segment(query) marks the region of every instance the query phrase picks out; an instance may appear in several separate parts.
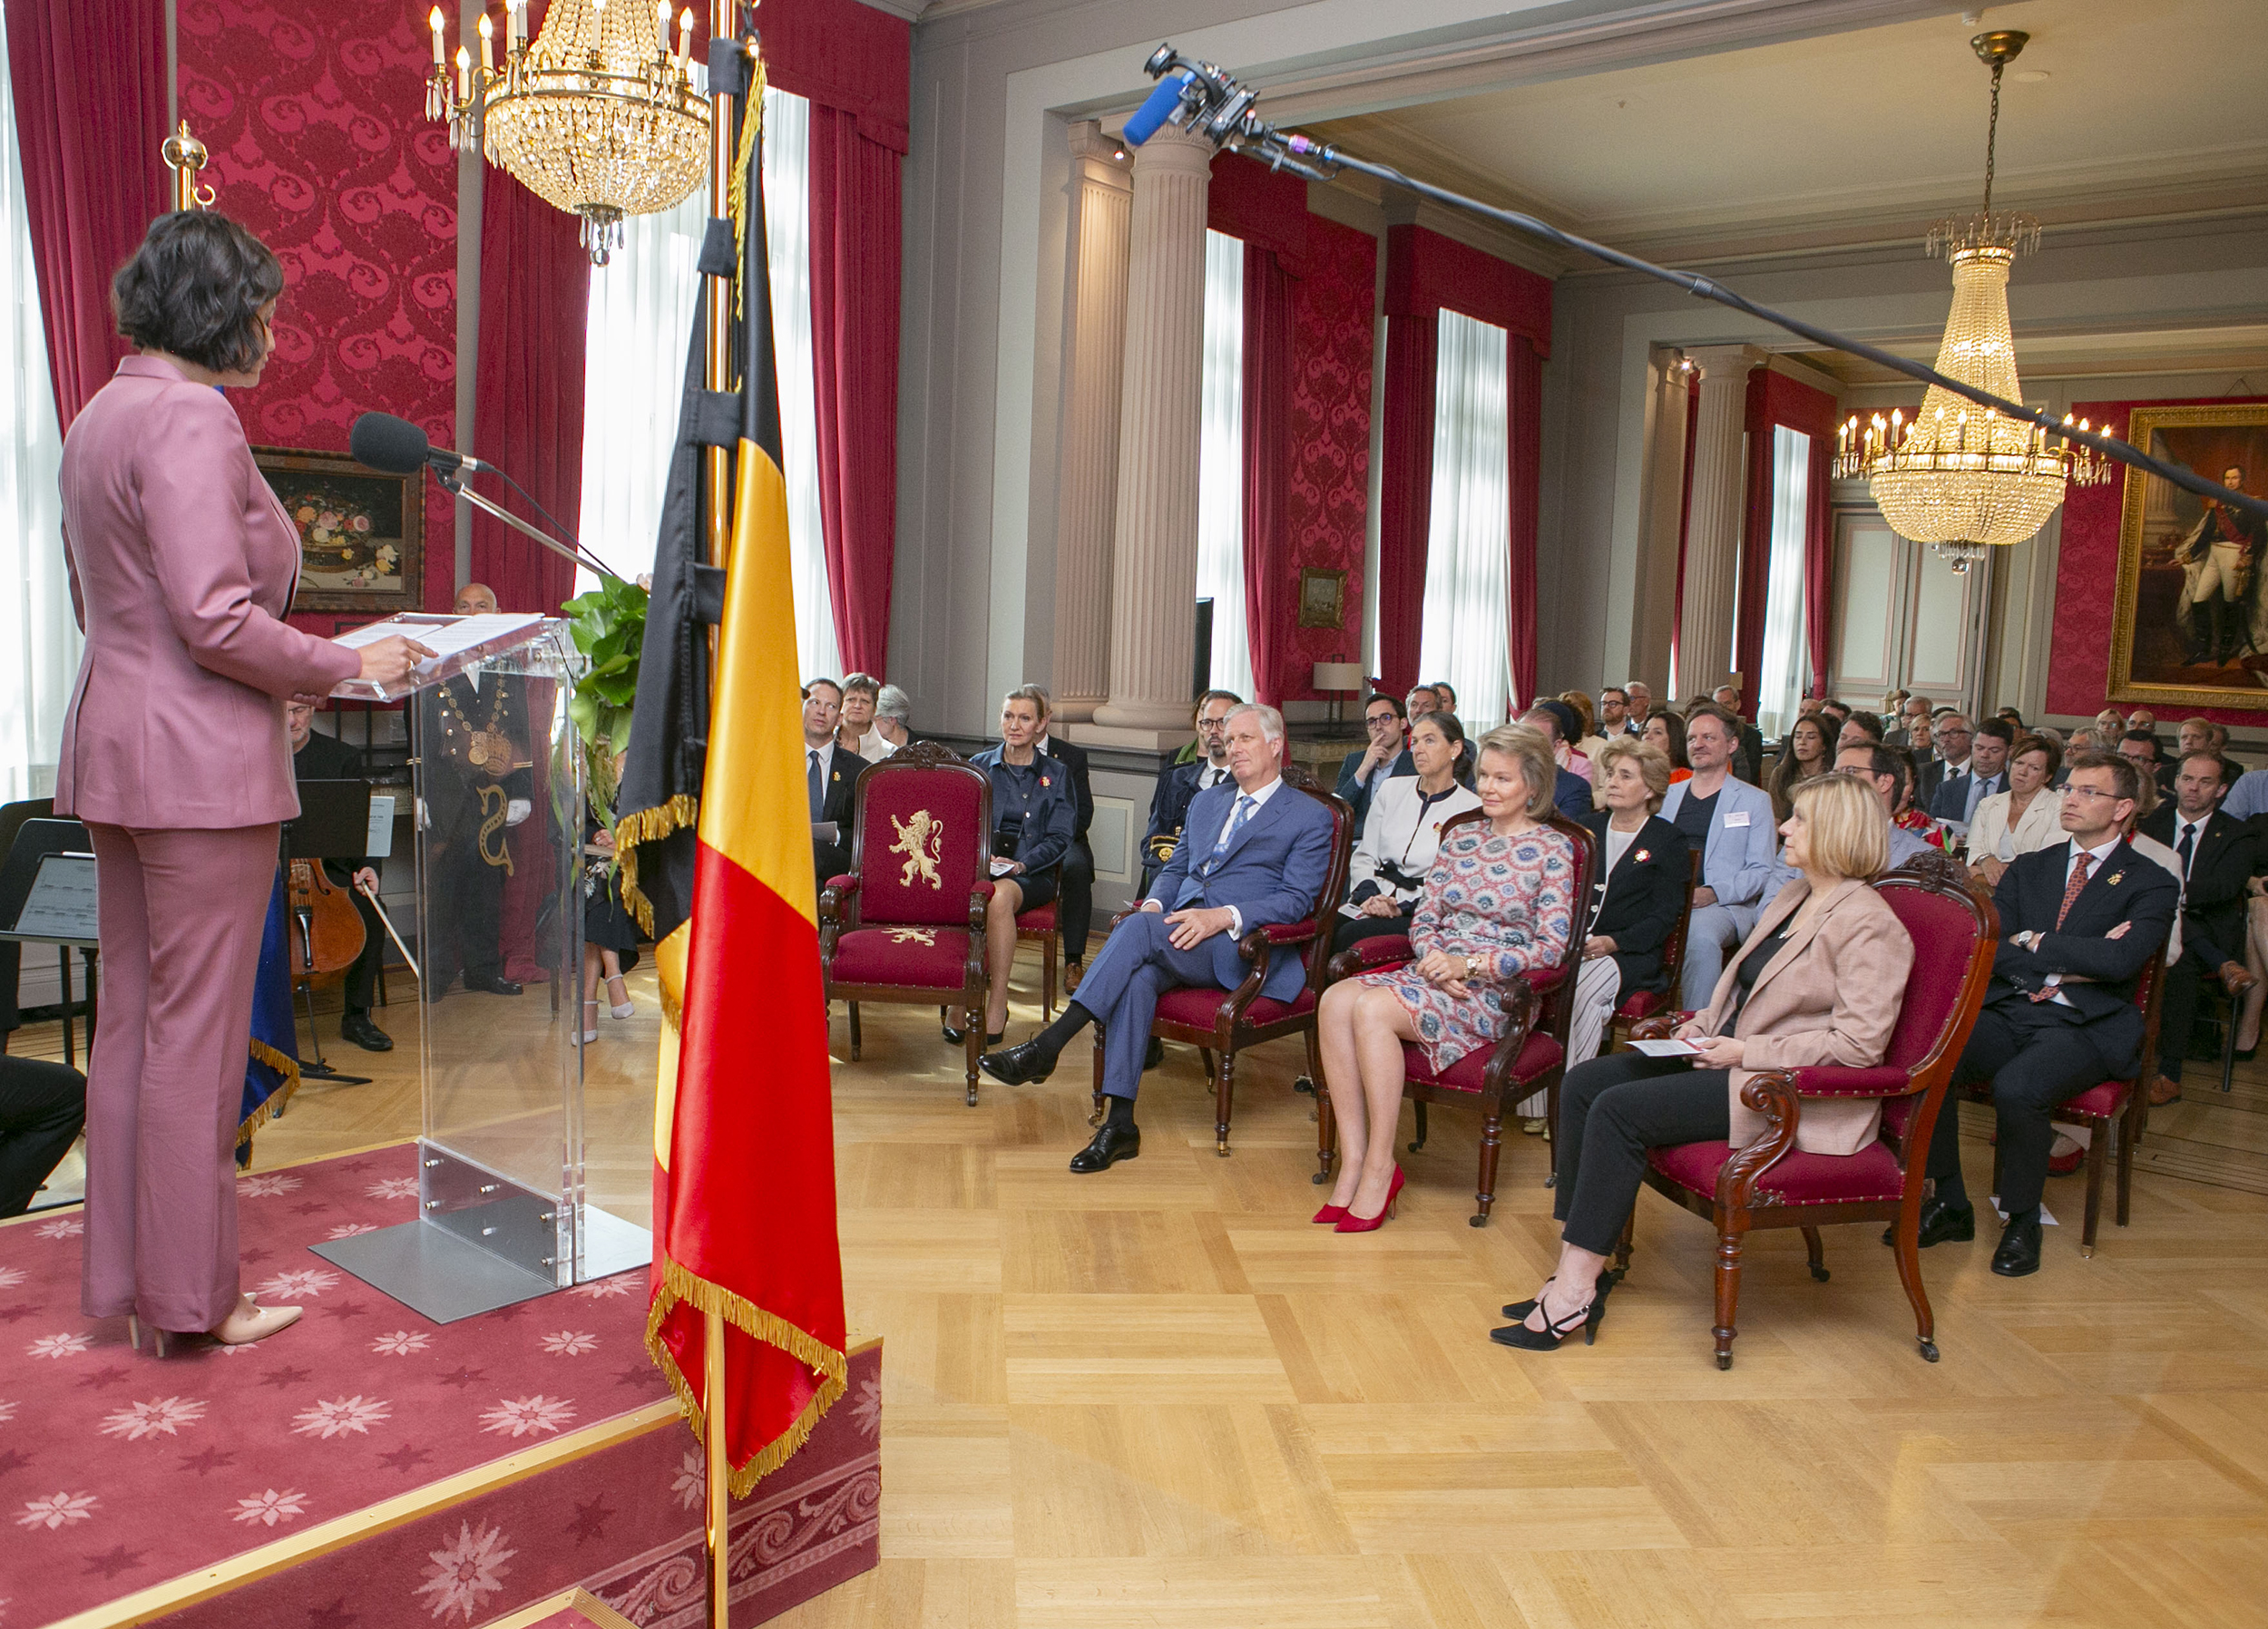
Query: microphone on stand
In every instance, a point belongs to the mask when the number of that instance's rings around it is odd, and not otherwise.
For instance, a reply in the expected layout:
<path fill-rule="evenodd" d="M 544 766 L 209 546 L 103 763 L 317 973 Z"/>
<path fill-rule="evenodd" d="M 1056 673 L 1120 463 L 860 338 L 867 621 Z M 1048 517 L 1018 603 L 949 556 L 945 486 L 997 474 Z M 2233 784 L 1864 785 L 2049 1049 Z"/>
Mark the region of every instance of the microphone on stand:
<path fill-rule="evenodd" d="M 410 477 L 430 465 L 443 488 L 558 554 L 609 580 L 621 579 L 576 540 L 504 471 L 474 457 L 432 444 L 427 434 L 414 423 L 379 411 L 358 415 L 350 430 L 349 453 L 357 462 L 382 473 Z M 552 539 L 469 488 L 464 477 L 482 472 L 496 474 L 516 491 L 567 540 L 565 543 Z"/>

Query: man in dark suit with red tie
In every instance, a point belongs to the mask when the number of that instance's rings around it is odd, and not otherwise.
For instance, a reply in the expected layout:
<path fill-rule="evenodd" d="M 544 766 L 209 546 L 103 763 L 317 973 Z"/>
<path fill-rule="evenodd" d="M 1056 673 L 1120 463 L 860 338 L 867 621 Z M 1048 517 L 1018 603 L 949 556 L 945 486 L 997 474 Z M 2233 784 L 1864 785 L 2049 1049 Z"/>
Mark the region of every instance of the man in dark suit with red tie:
<path fill-rule="evenodd" d="M 2038 1270 L 2040 1253 L 2040 1208 L 2058 1106 L 2107 1078 L 2131 1078 L 2140 1068 L 2145 1022 L 2134 999 L 2139 976 L 2168 938 L 2181 891 L 2167 871 L 2133 848 L 2126 839 L 2140 789 L 2137 768 L 2125 758 L 2097 753 L 2075 756 L 2059 817 L 2070 841 L 2019 856 L 2005 871 L 1995 893 L 2001 935 L 1984 1007 L 1955 1071 L 1956 1085 L 1989 1082 L 1998 1124 L 2001 1205 L 2008 1220 L 1990 1267 L 1999 1276 L 2024 1276 Z M 1922 1245 L 1974 1237 L 1974 1214 L 1962 1182 L 1957 1105 L 1949 1099 L 1941 1110 L 1929 1153 L 1928 1174 L 1937 1185 L 1920 1219 Z"/>

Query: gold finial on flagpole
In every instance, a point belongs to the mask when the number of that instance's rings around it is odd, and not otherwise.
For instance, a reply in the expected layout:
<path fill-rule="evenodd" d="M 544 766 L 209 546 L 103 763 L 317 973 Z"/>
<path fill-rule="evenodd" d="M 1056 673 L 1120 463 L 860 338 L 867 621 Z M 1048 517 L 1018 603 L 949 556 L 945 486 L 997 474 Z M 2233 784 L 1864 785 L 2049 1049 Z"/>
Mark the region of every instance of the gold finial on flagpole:
<path fill-rule="evenodd" d="M 205 145 L 191 134 L 184 118 L 161 146 L 161 157 L 172 172 L 172 210 L 177 211 L 211 208 L 218 197 L 212 189 L 200 185 L 199 179 L 210 158 Z"/>

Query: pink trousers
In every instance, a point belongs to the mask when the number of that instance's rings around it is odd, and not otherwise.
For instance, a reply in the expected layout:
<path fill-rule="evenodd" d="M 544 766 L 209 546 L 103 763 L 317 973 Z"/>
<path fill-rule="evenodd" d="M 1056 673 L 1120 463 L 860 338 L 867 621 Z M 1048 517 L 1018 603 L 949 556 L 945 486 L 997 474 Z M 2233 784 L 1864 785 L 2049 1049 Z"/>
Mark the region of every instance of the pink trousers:
<path fill-rule="evenodd" d="M 88 823 L 98 865 L 103 989 L 87 1088 L 87 1166 L 82 1305 L 91 1318 L 137 1313 L 143 1322 L 175 1332 L 208 1330 L 231 1312 L 240 1294 L 234 1159 L 259 954 L 279 855 L 278 824 L 220 830 L 156 830 Z"/>

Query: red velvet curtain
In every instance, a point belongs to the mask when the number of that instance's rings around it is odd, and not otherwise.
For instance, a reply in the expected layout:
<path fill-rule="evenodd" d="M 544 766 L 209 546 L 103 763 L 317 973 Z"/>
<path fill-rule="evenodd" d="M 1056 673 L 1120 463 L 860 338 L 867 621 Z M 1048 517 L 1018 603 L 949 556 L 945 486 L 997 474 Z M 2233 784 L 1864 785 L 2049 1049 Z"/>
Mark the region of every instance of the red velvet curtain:
<path fill-rule="evenodd" d="M 1247 243 L 1245 258 L 1242 397 L 1244 473 L 1243 562 L 1247 605 L 1248 642 L 1257 700 L 1279 707 L 1289 690 L 1307 688 L 1306 675 L 1286 674 L 1285 602 L 1295 593 L 1288 527 L 1290 455 L 1289 430 L 1292 317 L 1291 280 L 1276 251 Z"/>
<path fill-rule="evenodd" d="M 163 0 L 9 0 L 5 14 L 11 83 L 52 380 L 61 424 L 66 430 L 85 401 L 109 379 L 129 346 L 117 333 L 110 299 L 111 277 L 140 244 L 152 220 L 169 207 L 171 189 L 158 152 L 166 133 L 166 9 Z"/>
<path fill-rule="evenodd" d="M 1399 696 L 1418 682 L 1432 472 L 1438 323 L 1434 313 L 1419 316 L 1388 316 L 1381 468 L 1377 668 L 1383 689 Z"/>
<path fill-rule="evenodd" d="M 1538 653 L 1537 600 L 1539 501 L 1540 451 L 1541 358 L 1530 337 L 1515 334 L 1509 339 L 1510 564 L 1508 581 L 1508 647 L 1514 716 L 1535 699 Z"/>
<path fill-rule="evenodd" d="M 571 532 L 578 526 L 584 427 L 585 346 L 591 264 L 580 240 L 580 219 L 544 203 L 503 171 L 490 168 L 484 183 L 478 359 L 473 447 L 479 458 L 505 470 Z M 476 511 L 472 532 L 472 576 L 494 589 L 501 610 L 554 612 L 573 590 L 574 564 Z M 541 529 L 551 530 L 515 493 L 492 478 L 483 478 L 481 492 Z"/>
<path fill-rule="evenodd" d="M 833 616 L 846 671 L 885 675 L 894 545 L 900 285 L 902 265 L 900 173 L 904 146 L 875 140 L 857 113 L 814 102 L 810 117 L 811 283 L 821 512 Z"/>
<path fill-rule="evenodd" d="M 1784 426 L 1809 436 L 1804 586 L 1804 624 L 1810 653 L 1810 676 L 1824 694 L 1832 518 L 1828 490 L 1837 411 L 1835 398 L 1765 366 L 1751 370 L 1744 411 L 1747 443 L 1743 542 L 1739 564 L 1737 640 L 1734 664 L 1743 677 L 1743 713 L 1753 722 L 1756 713 L 1768 594 L 1774 479 L 1774 429 Z"/>

